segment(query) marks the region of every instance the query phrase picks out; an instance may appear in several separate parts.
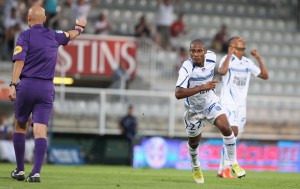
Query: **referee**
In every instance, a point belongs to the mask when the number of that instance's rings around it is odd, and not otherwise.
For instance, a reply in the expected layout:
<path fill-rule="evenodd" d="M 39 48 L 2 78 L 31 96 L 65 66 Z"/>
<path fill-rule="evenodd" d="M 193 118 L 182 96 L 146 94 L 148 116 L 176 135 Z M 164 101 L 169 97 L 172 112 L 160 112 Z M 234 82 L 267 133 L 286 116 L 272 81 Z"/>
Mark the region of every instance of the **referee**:
<path fill-rule="evenodd" d="M 11 173 L 11 177 L 17 180 L 21 181 L 25 180 L 24 155 L 25 147 L 25 137 L 29 116 L 32 115 L 32 122 L 35 142 L 34 159 L 34 165 L 32 170 L 26 179 L 27 182 L 40 182 L 40 172 L 47 149 L 47 130 L 53 107 L 53 103 L 55 94 L 53 81 L 58 50 L 60 45 L 67 45 L 69 41 L 73 40 L 83 32 L 87 21 L 84 19 L 76 20 L 76 24 L 74 29 L 67 32 L 61 31 L 57 31 L 44 28 L 43 24 L 46 20 L 45 11 L 41 6 L 34 6 L 29 9 L 28 18 L 29 29 L 20 33 L 17 40 L 13 55 L 13 60 L 14 64 L 11 83 L 9 89 L 9 97 L 11 101 L 14 101 L 15 123 L 13 138 L 17 167 Z"/>

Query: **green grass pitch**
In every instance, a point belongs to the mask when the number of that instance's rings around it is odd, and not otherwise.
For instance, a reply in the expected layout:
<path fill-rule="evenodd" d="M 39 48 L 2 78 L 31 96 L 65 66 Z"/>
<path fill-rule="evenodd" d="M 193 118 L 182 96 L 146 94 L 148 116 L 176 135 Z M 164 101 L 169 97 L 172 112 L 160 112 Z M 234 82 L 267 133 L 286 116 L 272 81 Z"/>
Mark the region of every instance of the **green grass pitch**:
<path fill-rule="evenodd" d="M 84 189 L 166 189 L 194 189 L 198 188 L 209 189 L 300 189 L 300 174 L 298 173 L 261 172 L 256 172 L 248 171 L 246 177 L 241 179 L 224 179 L 216 177 L 216 171 L 203 171 L 205 178 L 205 183 L 200 185 L 194 182 L 192 176 L 191 171 L 170 169 L 161 169 L 157 170 L 153 169 L 135 169 L 130 167 L 122 166 L 85 165 L 79 166 L 70 166 L 44 165 L 42 169 L 41 179 L 42 183 L 25 183 L 27 182 L 13 180 L 10 176 L 10 171 L 15 168 L 15 164 L 4 163 L 0 163 L 0 189 Z M 32 167 L 32 165 L 26 165 L 27 175 Z"/>

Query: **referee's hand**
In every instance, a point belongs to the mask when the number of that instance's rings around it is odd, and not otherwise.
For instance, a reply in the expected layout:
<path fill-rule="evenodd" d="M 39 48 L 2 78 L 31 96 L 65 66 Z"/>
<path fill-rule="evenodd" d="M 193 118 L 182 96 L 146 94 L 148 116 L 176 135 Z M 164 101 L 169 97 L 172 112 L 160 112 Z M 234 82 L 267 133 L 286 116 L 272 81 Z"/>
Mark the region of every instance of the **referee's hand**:
<path fill-rule="evenodd" d="M 15 86 L 10 86 L 9 89 L 9 98 L 11 101 L 15 101 L 16 99 L 16 90 Z"/>
<path fill-rule="evenodd" d="M 76 19 L 76 26 L 78 26 L 84 28 L 85 28 L 87 21 L 87 19 L 83 18 L 79 19 Z"/>

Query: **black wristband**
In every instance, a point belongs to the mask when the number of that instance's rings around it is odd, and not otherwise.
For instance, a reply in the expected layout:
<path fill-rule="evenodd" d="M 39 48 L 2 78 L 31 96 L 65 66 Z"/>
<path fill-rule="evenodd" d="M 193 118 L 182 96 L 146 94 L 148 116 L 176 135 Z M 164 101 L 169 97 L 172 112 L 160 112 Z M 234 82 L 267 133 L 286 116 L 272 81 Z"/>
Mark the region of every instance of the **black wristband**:
<path fill-rule="evenodd" d="M 9 86 L 12 87 L 10 86 L 15 86 L 16 88 L 17 84 L 18 83 L 10 82 Z"/>
<path fill-rule="evenodd" d="M 78 26 L 84 29 L 86 27 L 81 25 L 76 24 L 76 26 Z"/>

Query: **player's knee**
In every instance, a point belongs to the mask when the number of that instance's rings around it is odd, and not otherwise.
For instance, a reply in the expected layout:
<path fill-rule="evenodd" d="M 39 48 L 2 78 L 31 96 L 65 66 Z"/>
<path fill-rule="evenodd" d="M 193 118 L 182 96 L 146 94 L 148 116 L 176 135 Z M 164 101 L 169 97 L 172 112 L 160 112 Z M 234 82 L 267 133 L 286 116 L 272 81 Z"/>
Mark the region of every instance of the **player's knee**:
<path fill-rule="evenodd" d="M 224 123 L 225 124 L 221 124 L 219 127 L 220 132 L 225 136 L 230 136 L 232 133 L 233 132 L 231 128 L 228 124 Z"/>
<path fill-rule="evenodd" d="M 193 140 L 189 140 L 189 142 L 188 143 L 191 148 L 196 149 L 198 147 L 199 143 L 199 141 Z"/>
<path fill-rule="evenodd" d="M 238 135 L 238 127 L 234 126 L 232 127 L 231 127 L 233 132 L 234 132 L 235 137 L 239 136 Z"/>
<path fill-rule="evenodd" d="M 233 130 L 235 137 L 239 136 L 238 135 L 238 130 Z"/>
<path fill-rule="evenodd" d="M 199 144 L 197 143 L 189 143 L 189 146 L 194 149 L 196 149 L 197 148 Z"/>

